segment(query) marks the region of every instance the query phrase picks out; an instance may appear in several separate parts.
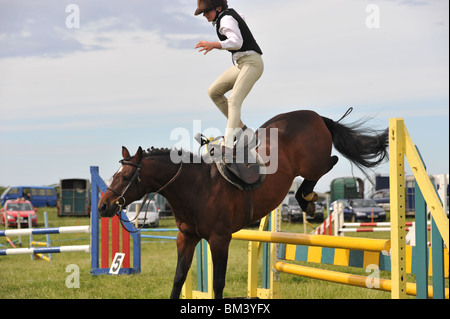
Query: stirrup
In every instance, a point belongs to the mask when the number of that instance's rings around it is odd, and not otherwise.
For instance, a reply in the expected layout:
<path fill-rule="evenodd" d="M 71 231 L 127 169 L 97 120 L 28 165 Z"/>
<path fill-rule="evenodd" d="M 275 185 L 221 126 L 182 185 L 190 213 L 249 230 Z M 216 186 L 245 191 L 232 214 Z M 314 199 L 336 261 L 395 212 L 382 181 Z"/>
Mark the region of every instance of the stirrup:
<path fill-rule="evenodd" d="M 199 133 L 195 135 L 195 139 L 200 145 L 201 148 L 203 146 L 210 143 L 210 141 L 207 137 L 200 133 Z"/>
<path fill-rule="evenodd" d="M 199 133 L 195 135 L 195 139 L 200 145 L 199 149 L 198 150 L 198 155 L 201 156 L 201 151 L 202 147 L 206 145 L 206 153 L 213 158 L 215 158 L 214 155 L 214 149 L 215 147 L 219 147 L 220 143 L 217 142 L 224 138 L 223 136 L 219 136 L 214 138 L 208 138 L 202 134 L 200 133 Z"/>

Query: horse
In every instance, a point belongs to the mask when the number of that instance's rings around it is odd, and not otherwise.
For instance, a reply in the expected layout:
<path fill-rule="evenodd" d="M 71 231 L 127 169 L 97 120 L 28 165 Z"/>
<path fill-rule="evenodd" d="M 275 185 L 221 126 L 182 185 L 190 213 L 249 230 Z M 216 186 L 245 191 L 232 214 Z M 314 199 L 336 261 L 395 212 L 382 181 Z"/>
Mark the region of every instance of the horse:
<path fill-rule="evenodd" d="M 244 215 L 245 200 L 242 191 L 225 180 L 214 163 L 198 160 L 191 152 L 189 156 L 192 161 L 180 161 L 176 163 L 171 158 L 171 151 L 167 149 L 152 149 L 144 152 L 140 146 L 132 157 L 126 147 L 122 147 L 121 167 L 114 175 L 110 186 L 99 201 L 98 208 L 102 217 L 113 217 L 123 207 L 149 193 L 158 192 L 167 199 L 170 204 L 179 231 L 176 242 L 178 257 L 171 298 L 179 298 L 181 290 L 191 265 L 196 245 L 203 238 L 209 243 L 213 262 L 213 289 L 215 298 L 222 299 L 225 282 L 229 245 L 233 234 L 248 225 L 248 221 Z M 388 138 L 388 129 L 380 131 L 373 130 L 363 127 L 365 122 L 358 121 L 352 124 L 345 125 L 308 110 L 301 110 L 277 115 L 262 125 L 260 129 L 276 129 L 278 141 L 272 143 L 269 134 L 262 138 L 257 150 L 260 153 L 278 152 L 278 167 L 275 172 L 268 174 L 260 187 L 252 191 L 253 214 L 250 223 L 256 222 L 278 207 L 288 192 L 295 177 L 302 176 L 304 180 L 295 195 L 303 210 L 312 215 L 315 206 L 313 201 L 318 199 L 313 190 L 318 180 L 331 169 L 337 161 L 337 156 L 331 156 L 332 144 L 337 151 L 358 167 L 364 169 L 375 167 L 387 158 Z"/>

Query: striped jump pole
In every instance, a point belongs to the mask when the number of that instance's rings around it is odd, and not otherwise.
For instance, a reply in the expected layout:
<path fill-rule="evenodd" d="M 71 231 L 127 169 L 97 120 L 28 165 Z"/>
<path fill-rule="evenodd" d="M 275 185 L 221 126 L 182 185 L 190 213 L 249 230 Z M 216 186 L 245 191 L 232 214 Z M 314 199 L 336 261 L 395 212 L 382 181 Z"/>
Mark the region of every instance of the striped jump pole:
<path fill-rule="evenodd" d="M 356 233 L 363 232 L 391 232 L 391 222 L 362 222 L 360 223 L 344 223 L 342 228 L 339 228 L 339 233 L 348 233 L 352 232 Z M 414 222 L 405 222 L 405 226 L 405 231 L 409 231 L 413 228 Z M 428 230 L 431 230 L 431 227 L 428 227 Z M 352 228 L 356 226 L 358 228 Z"/>
<path fill-rule="evenodd" d="M 339 232 L 342 233 L 348 233 L 353 232 L 357 233 L 362 232 L 390 232 L 392 228 L 388 227 L 377 227 L 375 228 L 343 228 L 339 229 Z M 409 231 L 410 229 L 410 227 L 405 227 L 405 231 Z"/>
<path fill-rule="evenodd" d="M 358 223 L 344 223 L 343 226 L 346 227 L 389 227 L 390 229 L 391 223 L 389 222 L 362 222 Z M 405 226 L 412 226 L 413 224 L 413 222 L 405 222 Z"/>
<path fill-rule="evenodd" d="M 339 231 L 339 225 L 340 225 L 344 222 L 343 217 L 343 206 L 342 202 L 335 202 L 333 206 L 333 210 L 320 226 L 319 226 L 312 232 L 313 234 L 324 235 L 337 235 Z"/>
<path fill-rule="evenodd" d="M 90 233 L 90 226 L 70 226 L 68 227 L 47 228 L 35 229 L 31 228 L 25 229 L 17 229 L 13 230 L 9 229 L 0 231 L 0 237 L 12 236 L 33 235 L 59 234 L 68 233 Z M 56 253 L 75 252 L 90 252 L 90 245 L 74 245 L 72 246 L 51 247 L 47 247 L 39 248 L 41 247 L 23 248 L 13 248 L 0 250 L 0 255 L 11 255 L 34 254 Z"/>
<path fill-rule="evenodd" d="M 321 225 L 314 230 L 314 234 L 325 235 L 330 235 L 334 234 L 332 232 L 333 214 L 330 214 L 324 221 Z"/>
<path fill-rule="evenodd" d="M 14 229 L 0 230 L 0 237 L 5 236 L 10 236 L 33 235 L 57 234 L 76 233 L 90 233 L 90 226 L 65 226 L 67 227 L 44 228 L 40 228 Z"/>
<path fill-rule="evenodd" d="M 90 245 L 71 245 L 73 246 L 50 247 L 45 247 L 41 248 L 37 247 L 31 248 L 13 248 L 0 250 L 0 255 L 12 255 L 35 254 L 58 253 L 79 252 L 83 252 L 90 253 Z"/>

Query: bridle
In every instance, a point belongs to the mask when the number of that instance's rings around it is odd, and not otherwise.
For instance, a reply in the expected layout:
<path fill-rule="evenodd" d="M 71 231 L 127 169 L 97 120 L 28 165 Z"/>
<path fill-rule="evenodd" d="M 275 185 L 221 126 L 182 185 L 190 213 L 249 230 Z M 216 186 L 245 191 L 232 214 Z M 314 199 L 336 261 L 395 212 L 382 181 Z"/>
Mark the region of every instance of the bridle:
<path fill-rule="evenodd" d="M 137 180 L 137 185 L 139 194 L 141 192 L 139 186 L 141 182 L 140 173 L 142 168 L 141 163 L 137 164 L 124 159 L 119 162 L 123 165 L 127 165 L 132 166 L 137 168 L 133 176 L 130 181 L 121 194 L 117 191 L 110 187 L 107 187 L 107 190 L 111 191 L 114 195 L 118 196 L 116 203 L 119 207 L 118 211 L 116 213 L 118 216 L 123 228 L 129 232 L 133 233 L 138 232 L 143 226 L 134 231 L 128 230 L 122 222 L 126 221 L 121 218 L 120 213 L 127 205 L 126 200 L 124 197 L 128 190 L 135 180 Z M 177 173 L 164 185 L 149 198 L 150 193 L 146 194 L 142 204 L 133 221 L 137 218 L 146 204 L 147 199 L 149 203 L 158 194 L 175 181 L 182 171 L 183 161 L 181 161 Z M 145 214 L 144 225 L 146 218 L 149 204 L 147 206 Z"/>
<path fill-rule="evenodd" d="M 126 161 L 125 159 L 118 162 L 122 164 L 123 165 L 129 165 L 137 168 L 137 169 L 132 178 L 126 187 L 121 194 L 115 190 L 110 187 L 107 187 L 107 190 L 111 191 L 114 195 L 118 196 L 116 203 L 119 207 L 119 212 L 125 206 L 127 206 L 126 203 L 124 196 L 134 181 L 137 179 L 138 183 L 138 192 L 139 190 L 139 184 L 141 181 L 140 176 L 141 166 L 140 162 L 139 164 L 132 163 L 134 162 Z M 124 201 L 122 202 L 124 203 L 120 203 L 120 200 Z"/>

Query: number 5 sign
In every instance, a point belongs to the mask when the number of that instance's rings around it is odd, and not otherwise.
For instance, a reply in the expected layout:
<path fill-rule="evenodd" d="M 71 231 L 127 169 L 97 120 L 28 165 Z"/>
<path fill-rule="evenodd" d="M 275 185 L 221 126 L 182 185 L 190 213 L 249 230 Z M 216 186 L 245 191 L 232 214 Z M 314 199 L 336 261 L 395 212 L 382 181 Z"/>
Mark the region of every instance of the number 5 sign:
<path fill-rule="evenodd" d="M 121 267 L 124 259 L 125 253 L 116 253 L 112 262 L 111 269 L 110 267 L 109 274 L 117 275 L 118 274 Z"/>

